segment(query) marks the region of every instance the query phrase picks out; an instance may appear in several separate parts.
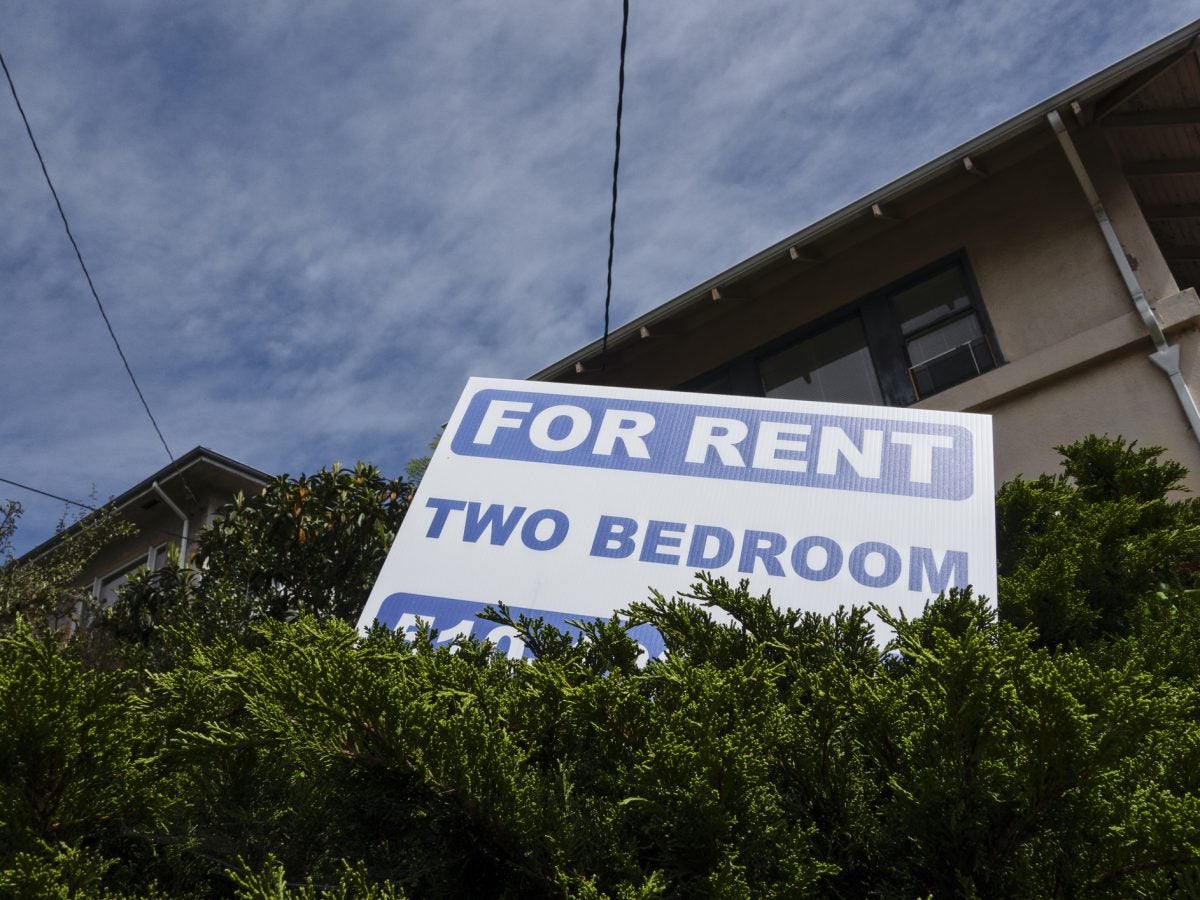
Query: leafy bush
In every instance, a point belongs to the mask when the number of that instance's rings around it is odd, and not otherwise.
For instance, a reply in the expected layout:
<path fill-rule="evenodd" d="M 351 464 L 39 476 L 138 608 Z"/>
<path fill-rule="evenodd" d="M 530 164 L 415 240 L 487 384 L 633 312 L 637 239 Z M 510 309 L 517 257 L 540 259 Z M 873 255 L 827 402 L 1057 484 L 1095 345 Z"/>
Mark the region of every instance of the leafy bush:
<path fill-rule="evenodd" d="M 391 897 L 1196 896 L 1200 891 L 1200 601 L 1194 585 L 1196 530 L 1193 502 L 1167 499 L 1183 472 L 1150 448 L 1091 438 L 1065 449 L 1065 475 L 1004 485 L 997 505 L 1002 576 L 1000 604 L 957 590 L 932 600 L 916 619 L 883 616 L 896 638 L 881 648 L 863 608 L 822 616 L 785 610 L 737 585 L 703 575 L 686 598 L 649 597 L 575 640 L 542 623 L 489 614 L 519 629 L 540 660 L 515 662 L 476 640 L 437 645 L 427 629 L 410 641 L 381 629 L 359 636 L 336 612 L 340 599 L 362 591 L 361 565 L 324 601 L 319 593 L 333 576 L 312 556 L 308 581 L 256 582 L 277 561 L 308 552 L 297 531 L 345 519 L 281 505 L 295 481 L 255 507 L 243 501 L 210 546 L 209 569 L 156 595 L 151 581 L 130 588 L 138 605 L 102 667 L 79 649 L 81 642 L 17 625 L 0 643 L 0 896 Z M 171 615 L 171 598 L 211 600 L 220 584 L 230 625 L 213 630 Z M 627 627 L 645 621 L 660 629 L 670 654 L 639 669 Z M 282 545 L 239 563 L 232 548 L 255 542 L 253 520 Z M 346 499 L 375 508 L 379 487 L 368 479 Z M 249 598 L 243 623 L 233 628 L 238 597 Z"/>
<path fill-rule="evenodd" d="M 1102 637 L 1127 633 L 1140 608 L 1156 591 L 1169 593 L 1193 586 L 1200 568 L 1200 508 L 1195 500 L 1171 501 L 1166 495 L 1179 487 L 1187 471 L 1177 463 L 1157 459 L 1165 451 L 1159 447 L 1139 449 L 1123 440 L 1093 437 L 1057 450 L 1064 456 L 1064 474 L 1026 481 L 1019 478 L 1002 486 L 997 497 L 997 532 L 1001 614 L 1016 626 L 1033 625 L 1044 644 L 1080 646 Z"/>

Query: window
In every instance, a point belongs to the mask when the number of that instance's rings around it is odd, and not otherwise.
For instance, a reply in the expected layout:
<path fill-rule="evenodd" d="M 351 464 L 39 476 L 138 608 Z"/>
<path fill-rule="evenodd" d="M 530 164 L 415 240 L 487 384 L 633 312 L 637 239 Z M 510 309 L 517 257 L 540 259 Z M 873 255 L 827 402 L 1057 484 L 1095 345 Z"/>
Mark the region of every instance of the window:
<path fill-rule="evenodd" d="M 758 365 L 764 396 L 793 399 L 874 404 L 883 403 L 880 388 L 860 318 L 854 316 L 761 359 Z"/>
<path fill-rule="evenodd" d="M 98 581 L 96 596 L 104 606 L 116 601 L 120 588 L 125 585 L 132 574 L 143 568 L 148 568 L 152 571 L 156 571 L 167 563 L 167 545 L 163 544 L 149 549 L 148 553 L 127 564 Z"/>
<path fill-rule="evenodd" d="M 932 265 L 770 343 L 684 386 L 689 390 L 712 391 L 717 384 L 722 392 L 822 401 L 897 406 L 908 405 L 991 370 L 1002 362 L 964 256 L 960 254 Z"/>
<path fill-rule="evenodd" d="M 689 390 L 697 393 L 728 394 L 736 393 L 731 386 L 728 370 L 722 369 L 705 378 L 698 380 L 690 386 Z"/>
<path fill-rule="evenodd" d="M 918 400 L 996 367 L 996 361 L 961 272 L 957 267 L 941 273 L 893 295 L 892 302 L 904 339 L 914 391 Z"/>

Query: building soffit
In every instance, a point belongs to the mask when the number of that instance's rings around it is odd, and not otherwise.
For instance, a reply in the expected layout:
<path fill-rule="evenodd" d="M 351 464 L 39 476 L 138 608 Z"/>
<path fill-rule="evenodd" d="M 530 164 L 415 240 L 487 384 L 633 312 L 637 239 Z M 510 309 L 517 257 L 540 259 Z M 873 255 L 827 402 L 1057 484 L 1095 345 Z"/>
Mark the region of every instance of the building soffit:
<path fill-rule="evenodd" d="M 102 510 L 111 509 L 131 519 L 138 519 L 142 503 L 158 498 L 154 486 L 156 482 L 185 510 L 192 516 L 201 511 L 189 495 L 190 479 L 198 485 L 215 486 L 232 493 L 250 487 L 265 486 L 273 476 L 204 447 L 198 446 L 101 506 Z M 21 561 L 34 561 L 53 549 L 60 541 L 85 527 L 96 513 L 92 513 L 22 555 Z"/>
<path fill-rule="evenodd" d="M 1200 54 L 1195 44 L 1152 68 L 1143 79 L 1131 79 L 1129 87 L 1097 102 L 1092 108 L 1082 110 L 1085 117 L 1099 125 L 1128 182 L 1175 281 L 1181 289 L 1200 286 Z"/>
<path fill-rule="evenodd" d="M 1199 20 L 1074 85 L 894 181 L 802 229 L 613 331 L 609 337 L 609 356 L 649 338 L 668 337 L 680 331 L 684 317 L 703 309 L 704 304 L 736 302 L 749 285 L 777 283 L 847 247 L 899 223 L 920 192 L 936 191 L 956 179 L 966 187 L 972 178 L 986 178 L 993 160 L 1003 165 L 1004 151 L 1024 138 L 1053 140 L 1045 118 L 1051 110 L 1073 110 L 1079 124 L 1097 122 L 1112 133 L 1151 128 L 1149 115 L 1137 126 L 1131 116 L 1148 113 L 1158 115 L 1162 130 L 1192 128 L 1200 151 L 1200 67 L 1196 71 L 1197 95 L 1192 106 L 1159 99 L 1162 91 L 1176 89 L 1182 68 L 1198 65 L 1197 48 Z M 1183 234 L 1176 256 L 1194 264 L 1200 276 L 1200 164 L 1195 172 L 1151 174 L 1155 159 L 1134 158 L 1135 163 L 1152 165 L 1131 178 L 1137 195 L 1137 179 L 1197 178 L 1195 198 L 1166 214 L 1178 217 L 1188 212 L 1196 233 Z M 598 339 L 530 376 L 531 380 L 593 380 L 597 372 L 602 343 Z M 1199 153 L 1182 157 L 1185 168 L 1200 158 Z M 1182 286 L 1196 283 L 1176 276 Z"/>

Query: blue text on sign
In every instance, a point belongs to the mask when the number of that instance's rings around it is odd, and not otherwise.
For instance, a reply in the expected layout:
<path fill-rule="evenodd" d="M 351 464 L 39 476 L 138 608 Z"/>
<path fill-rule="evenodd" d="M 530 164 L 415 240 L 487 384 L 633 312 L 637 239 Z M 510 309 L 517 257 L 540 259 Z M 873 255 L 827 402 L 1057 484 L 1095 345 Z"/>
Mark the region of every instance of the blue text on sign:
<path fill-rule="evenodd" d="M 951 500 L 965 500 L 973 494 L 973 448 L 971 432 L 957 425 L 843 415 L 487 389 L 474 394 L 450 446 L 455 454 L 553 464 Z"/>
<path fill-rule="evenodd" d="M 907 589 L 936 595 L 949 587 L 965 587 L 969 582 L 969 559 L 966 551 L 947 549 L 938 556 L 931 547 L 910 546 L 905 554 L 884 541 L 866 540 L 845 548 L 831 537 L 812 534 L 794 538 L 772 530 L 744 529 L 737 532 L 720 526 L 651 519 L 643 523 L 629 517 L 601 514 L 594 530 L 589 553 L 591 557 L 669 565 L 717 571 L 736 564 L 738 574 L 784 577 L 790 574 L 810 581 L 825 582 L 844 572 L 857 583 L 868 588 L 888 588 L 900 581 L 907 567 Z M 424 537 L 505 546 L 512 539 L 535 551 L 553 550 L 563 543 L 571 527 L 565 512 L 553 509 L 535 510 L 447 498 L 427 497 L 426 509 L 433 511 Z"/>

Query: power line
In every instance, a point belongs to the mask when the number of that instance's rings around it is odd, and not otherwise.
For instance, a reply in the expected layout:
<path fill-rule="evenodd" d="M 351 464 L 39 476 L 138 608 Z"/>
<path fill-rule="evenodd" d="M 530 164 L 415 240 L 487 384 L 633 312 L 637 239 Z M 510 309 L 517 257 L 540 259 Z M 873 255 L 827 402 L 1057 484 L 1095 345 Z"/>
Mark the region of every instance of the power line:
<path fill-rule="evenodd" d="M 100 511 L 98 507 L 68 498 L 6 478 L 0 477 L 0 482 L 36 494 L 95 512 Z M 179 532 L 159 527 L 152 527 L 145 530 L 158 534 L 183 540 L 184 536 Z"/>
<path fill-rule="evenodd" d="M 40 165 L 46 182 L 52 194 L 67 235 L 97 306 L 130 380 L 155 431 L 171 462 L 175 463 L 175 458 L 168 445 L 162 432 L 134 375 L 105 310 L 69 225 L 64 209 L 48 172 L 45 162 L 17 93 L 11 74 L 0 52 L 0 66 L 3 70 L 16 105 Z"/>
<path fill-rule="evenodd" d="M 616 116 L 615 143 L 609 237 L 606 289 L 604 309 L 604 331 L 601 358 L 601 370 L 606 368 L 609 331 L 616 215 L 618 192 L 618 180 L 621 138 L 621 128 L 625 74 L 625 64 L 629 10 L 629 0 L 623 0 L 623 17 L 620 47 L 618 102 Z"/>
<path fill-rule="evenodd" d="M 0 483 L 4 483 L 18 488 L 72 505 L 84 508 L 95 512 L 98 508 L 94 506 L 64 497 L 36 488 L 8 479 L 0 477 Z"/>

